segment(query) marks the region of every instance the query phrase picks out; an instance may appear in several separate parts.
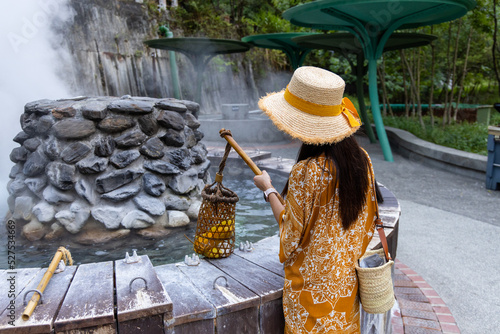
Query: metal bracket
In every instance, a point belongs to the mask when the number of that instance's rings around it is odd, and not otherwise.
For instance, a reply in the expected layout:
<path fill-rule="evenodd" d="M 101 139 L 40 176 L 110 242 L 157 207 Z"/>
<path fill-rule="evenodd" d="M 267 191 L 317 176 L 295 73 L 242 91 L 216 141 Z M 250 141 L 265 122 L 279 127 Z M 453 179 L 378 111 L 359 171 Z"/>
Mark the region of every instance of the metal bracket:
<path fill-rule="evenodd" d="M 128 252 L 126 252 L 126 254 L 125 259 L 123 261 L 128 264 L 135 263 L 139 262 L 140 260 L 139 256 L 137 254 L 137 250 L 135 249 L 133 249 L 133 254 L 131 258 Z"/>
<path fill-rule="evenodd" d="M 147 281 L 145 278 L 141 277 L 136 277 L 132 279 L 129 284 L 129 291 L 131 294 L 132 290 L 132 284 L 135 280 L 140 279 L 144 281 L 145 286 L 145 290 L 149 289 L 148 288 Z"/>
<path fill-rule="evenodd" d="M 196 266 L 200 264 L 200 261 L 199 256 L 194 253 L 193 254 L 190 258 L 189 255 L 185 255 L 184 263 L 189 266 Z"/>
<path fill-rule="evenodd" d="M 216 289 L 216 283 L 218 279 L 223 278 L 225 281 L 225 287 L 228 287 L 228 282 L 226 277 L 224 276 L 220 276 L 216 278 L 213 283 L 213 289 Z"/>
<path fill-rule="evenodd" d="M 23 305 L 27 305 L 26 298 L 27 294 L 30 292 L 35 292 L 39 294 L 40 296 L 40 304 L 43 304 L 43 296 L 42 292 L 41 292 L 37 289 L 30 289 L 32 290 L 28 290 L 24 295 L 23 301 Z"/>
<path fill-rule="evenodd" d="M 245 252 L 250 252 L 254 250 L 254 247 L 252 242 L 249 242 L 248 239 L 245 243 L 241 242 L 240 241 L 239 250 Z"/>

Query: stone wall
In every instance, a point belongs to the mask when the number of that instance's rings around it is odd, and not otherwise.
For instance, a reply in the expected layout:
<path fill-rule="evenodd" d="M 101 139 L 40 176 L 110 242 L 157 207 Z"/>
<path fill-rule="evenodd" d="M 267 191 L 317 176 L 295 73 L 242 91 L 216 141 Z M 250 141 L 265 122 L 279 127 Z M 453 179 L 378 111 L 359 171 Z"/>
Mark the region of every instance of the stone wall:
<path fill-rule="evenodd" d="M 197 216 L 200 203 L 200 192 L 207 180 L 210 163 L 207 159 L 207 150 L 200 141 L 204 135 L 196 129 L 201 125 L 193 115 L 200 108 L 197 103 L 172 99 L 159 99 L 125 96 L 120 98 L 112 97 L 79 98 L 66 100 L 42 100 L 28 103 L 20 120 L 22 130 L 13 140 L 21 145 L 13 149 L 9 157 L 15 164 L 9 176 L 11 180 L 8 184 L 10 214 L 22 226 L 22 233 L 28 240 L 53 239 L 65 234 L 71 235 L 83 234 L 95 241 L 127 236 L 133 230 L 147 237 L 167 234 L 169 228 L 186 225 Z"/>

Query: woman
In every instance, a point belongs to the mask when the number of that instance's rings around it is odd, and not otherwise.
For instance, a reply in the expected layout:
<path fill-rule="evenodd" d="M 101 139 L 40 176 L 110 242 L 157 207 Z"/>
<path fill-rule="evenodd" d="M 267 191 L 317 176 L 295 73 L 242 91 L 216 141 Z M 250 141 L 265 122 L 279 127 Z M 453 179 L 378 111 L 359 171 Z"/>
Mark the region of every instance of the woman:
<path fill-rule="evenodd" d="M 300 140 L 303 144 L 282 195 L 286 197 L 285 206 L 281 203 L 266 171 L 254 178 L 255 185 L 264 192 L 266 200 L 270 202 L 274 216 L 279 223 L 280 237 L 280 261 L 284 263 L 285 281 L 283 292 L 283 304 L 285 319 L 285 333 L 358 333 L 360 329 L 355 263 L 365 251 L 373 235 L 376 206 L 373 171 L 369 157 L 352 136 L 360 127 L 359 117 L 352 103 L 346 98 L 342 99 L 345 83 L 337 74 L 314 67 L 300 67 L 295 72 L 285 91 L 270 94 L 259 101 L 259 105 L 279 129 Z"/>

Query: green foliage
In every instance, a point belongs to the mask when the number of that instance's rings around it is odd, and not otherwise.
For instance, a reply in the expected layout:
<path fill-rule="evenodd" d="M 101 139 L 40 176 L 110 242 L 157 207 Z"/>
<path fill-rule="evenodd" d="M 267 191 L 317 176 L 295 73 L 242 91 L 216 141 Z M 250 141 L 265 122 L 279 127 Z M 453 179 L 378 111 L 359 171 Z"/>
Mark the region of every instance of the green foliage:
<path fill-rule="evenodd" d="M 424 121 L 426 125 L 426 130 L 422 129 L 417 119 L 402 117 L 386 117 L 384 120 L 384 125 L 401 129 L 407 131 L 424 140 L 440 145 L 453 148 L 460 150 L 483 155 L 487 155 L 487 126 L 482 124 L 465 122 L 459 123 L 454 123 L 443 128 L 439 125 L 431 126 L 429 116 L 424 116 Z M 437 119 L 435 124 L 441 124 L 441 120 Z"/>

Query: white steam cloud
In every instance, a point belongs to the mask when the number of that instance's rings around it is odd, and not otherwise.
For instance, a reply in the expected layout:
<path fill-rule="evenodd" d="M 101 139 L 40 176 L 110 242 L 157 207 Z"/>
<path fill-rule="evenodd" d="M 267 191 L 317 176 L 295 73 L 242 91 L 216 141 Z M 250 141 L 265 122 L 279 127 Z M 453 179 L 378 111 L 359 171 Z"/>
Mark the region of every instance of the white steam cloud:
<path fill-rule="evenodd" d="M 12 140 L 21 129 L 19 118 L 24 111 L 24 105 L 28 102 L 45 98 L 54 99 L 68 97 L 70 93 L 66 86 L 55 72 L 62 59 L 66 57 L 62 48 L 61 37 L 53 33 L 54 24 L 72 20 L 73 14 L 68 5 L 68 0 L 23 0 L 21 1 L 2 1 L 0 8 L 0 104 L 1 111 L 0 128 L 1 143 L 0 152 L 0 220 L 5 217 L 7 210 L 7 186 L 10 170 L 14 165 L 9 158 L 10 153 L 18 144 Z"/>

